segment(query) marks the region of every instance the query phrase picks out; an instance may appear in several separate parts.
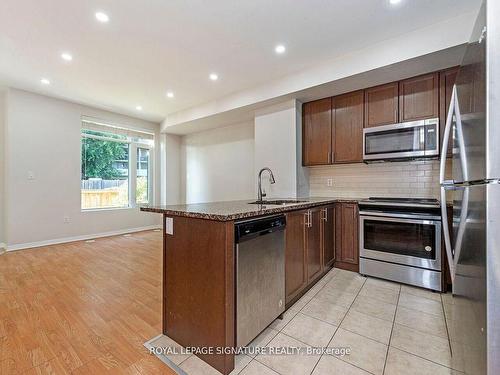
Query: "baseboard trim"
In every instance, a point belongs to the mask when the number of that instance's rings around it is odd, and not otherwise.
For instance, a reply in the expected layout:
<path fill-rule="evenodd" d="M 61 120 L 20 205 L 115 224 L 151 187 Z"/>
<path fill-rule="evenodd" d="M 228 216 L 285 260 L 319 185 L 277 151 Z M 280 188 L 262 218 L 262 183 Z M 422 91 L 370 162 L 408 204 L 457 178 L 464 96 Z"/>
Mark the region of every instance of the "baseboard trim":
<path fill-rule="evenodd" d="M 105 232 L 101 232 L 101 233 L 85 235 L 48 240 L 35 242 L 18 244 L 8 246 L 7 244 L 6 249 L 7 252 L 41 247 L 65 243 L 74 242 L 93 239 L 113 236 L 143 231 L 159 229 L 161 228 L 161 225 L 153 225 L 149 226 L 141 227 Z"/>

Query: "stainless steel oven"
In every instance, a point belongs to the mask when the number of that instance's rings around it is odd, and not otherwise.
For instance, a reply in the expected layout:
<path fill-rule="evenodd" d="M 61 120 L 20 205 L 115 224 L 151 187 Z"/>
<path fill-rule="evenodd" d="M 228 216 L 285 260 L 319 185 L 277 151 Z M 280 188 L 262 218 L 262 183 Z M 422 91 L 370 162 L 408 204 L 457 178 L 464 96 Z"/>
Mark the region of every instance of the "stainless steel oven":
<path fill-rule="evenodd" d="M 360 203 L 360 236 L 359 240 L 360 252 L 360 273 L 441 291 L 441 220 L 438 201 L 429 200 L 418 200 L 402 199 L 396 200 L 372 198 Z"/>
<path fill-rule="evenodd" d="M 439 154 L 439 118 L 431 119 L 367 128 L 363 128 L 363 159 L 365 162 L 376 161 L 381 161 L 393 159 L 417 159 L 431 157 L 437 157 Z"/>

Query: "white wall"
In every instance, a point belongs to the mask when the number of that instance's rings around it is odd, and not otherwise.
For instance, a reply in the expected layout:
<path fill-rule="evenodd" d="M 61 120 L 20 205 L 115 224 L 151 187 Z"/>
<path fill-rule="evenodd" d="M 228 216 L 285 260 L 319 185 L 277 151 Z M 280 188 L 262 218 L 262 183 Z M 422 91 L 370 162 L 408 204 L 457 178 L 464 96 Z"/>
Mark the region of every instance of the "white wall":
<path fill-rule="evenodd" d="M 16 248 L 30 243 L 48 241 L 119 231 L 160 224 L 160 215 L 139 212 L 138 208 L 81 212 L 80 183 L 81 115 L 89 116 L 132 127 L 136 127 L 155 131 L 156 136 L 155 155 L 155 181 L 159 181 L 160 160 L 159 141 L 159 125 L 157 124 L 27 92 L 9 88 L 7 101 L 6 144 L 6 189 L 5 193 L 8 218 L 6 225 L 6 236 L 9 247 Z M 154 192 L 155 201 L 159 203 L 160 189 L 155 185 Z M 34 173 L 35 180 L 28 180 L 28 172 Z M 64 223 L 64 216 L 70 217 L 70 223 Z"/>
<path fill-rule="evenodd" d="M 178 204 L 182 203 L 181 184 L 181 137 L 173 134 L 162 134 L 162 146 L 164 149 L 161 156 L 165 158 L 161 168 L 162 176 L 162 182 L 161 186 L 162 190 L 162 197 L 161 204 Z"/>
<path fill-rule="evenodd" d="M 254 123 L 243 123 L 226 127 L 183 136 L 181 142 L 181 200 L 187 203 L 193 203 L 250 199 L 254 197 Z"/>
<path fill-rule="evenodd" d="M 307 169 L 301 166 L 302 155 L 301 150 L 301 104 L 296 99 L 279 105 L 267 108 L 263 111 L 259 111 L 255 118 L 255 176 L 264 167 L 268 167 L 272 170 L 275 177 L 276 183 L 271 186 L 266 176 L 263 180 L 263 186 L 270 197 L 306 197 L 309 192 L 308 173 Z"/>
<path fill-rule="evenodd" d="M 0 253 L 2 252 L 5 244 L 5 230 L 4 226 L 5 222 L 5 205 L 4 201 L 5 197 L 4 190 L 4 160 L 5 146 L 4 142 L 5 138 L 4 132 L 4 128 L 6 112 L 6 93 L 0 90 Z"/>

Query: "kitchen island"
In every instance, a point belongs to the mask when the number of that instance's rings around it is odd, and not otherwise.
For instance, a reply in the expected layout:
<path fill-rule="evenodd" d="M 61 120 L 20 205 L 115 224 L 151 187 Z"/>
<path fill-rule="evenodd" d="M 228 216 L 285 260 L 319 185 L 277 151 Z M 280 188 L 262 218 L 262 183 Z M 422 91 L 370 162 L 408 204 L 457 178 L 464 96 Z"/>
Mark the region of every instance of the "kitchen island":
<path fill-rule="evenodd" d="M 239 201 L 163 206 L 141 206 L 142 211 L 163 214 L 163 284 L 162 313 L 163 333 L 185 347 L 200 348 L 203 352 L 196 353 L 200 358 L 224 374 L 230 373 L 234 368 L 234 352 L 223 350 L 234 348 L 236 341 L 235 321 L 236 317 L 235 300 L 235 222 L 272 215 L 308 212 L 314 211 L 318 213 L 318 223 L 323 217 L 318 209 L 340 202 L 356 203 L 357 199 L 307 198 L 280 205 L 254 204 L 250 201 Z M 287 243 L 291 237 L 300 238 L 299 234 L 290 231 L 304 231 L 301 227 L 307 228 L 303 214 L 299 214 L 295 226 L 290 219 L 287 236 Z M 313 281 L 318 280 L 327 269 L 320 267 L 321 272 L 315 273 Z M 323 262 L 322 255 L 314 263 Z M 299 241 L 305 242 L 304 234 Z M 333 223 L 331 228 L 333 244 Z M 326 218 L 326 207 L 323 212 Z"/>

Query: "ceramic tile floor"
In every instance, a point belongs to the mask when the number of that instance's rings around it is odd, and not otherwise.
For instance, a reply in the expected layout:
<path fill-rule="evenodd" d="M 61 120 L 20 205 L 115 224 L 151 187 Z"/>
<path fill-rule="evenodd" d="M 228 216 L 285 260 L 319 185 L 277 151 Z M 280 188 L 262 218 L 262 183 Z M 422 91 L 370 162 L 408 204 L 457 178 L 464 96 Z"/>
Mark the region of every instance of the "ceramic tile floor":
<path fill-rule="evenodd" d="M 231 373 L 244 375 L 263 374 L 299 375 L 346 374 L 402 375 L 409 374 L 462 374 L 452 360 L 443 306 L 444 295 L 417 288 L 372 278 L 363 277 L 356 273 L 334 268 L 285 313 L 283 320 L 276 320 L 249 345 L 273 347 L 294 346 L 304 348 L 309 346 L 320 347 L 350 347 L 350 355 L 338 356 L 330 354 L 316 355 L 296 354 L 284 356 L 263 354 L 253 357 L 246 355 L 237 355 L 235 370 Z M 175 356 L 170 359 L 189 375 L 220 374 L 195 356 Z M 154 346 L 175 345 L 171 340 L 163 336 Z"/>

